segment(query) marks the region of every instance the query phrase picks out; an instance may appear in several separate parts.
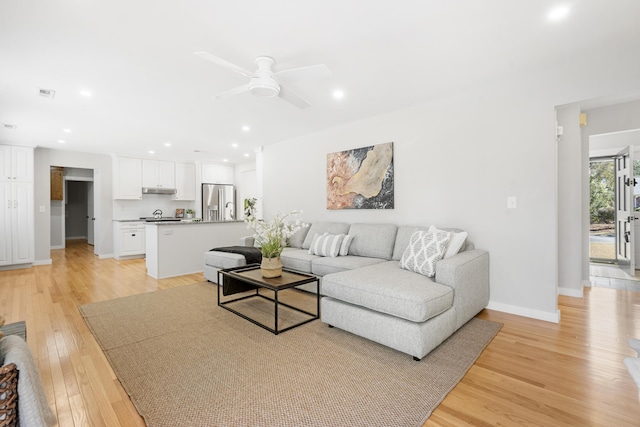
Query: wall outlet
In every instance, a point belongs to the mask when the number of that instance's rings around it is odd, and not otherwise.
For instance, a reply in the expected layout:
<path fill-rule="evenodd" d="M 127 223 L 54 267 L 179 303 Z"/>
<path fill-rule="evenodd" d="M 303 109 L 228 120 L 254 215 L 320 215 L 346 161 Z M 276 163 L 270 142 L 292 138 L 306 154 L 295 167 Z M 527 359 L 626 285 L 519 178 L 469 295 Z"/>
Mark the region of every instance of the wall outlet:
<path fill-rule="evenodd" d="M 41 213 L 45 213 L 46 211 L 46 210 L 45 206 L 41 205 L 39 207 L 39 212 Z"/>
<path fill-rule="evenodd" d="M 513 196 L 509 196 L 507 199 L 507 208 L 510 209 L 516 209 L 517 207 L 517 197 Z"/>

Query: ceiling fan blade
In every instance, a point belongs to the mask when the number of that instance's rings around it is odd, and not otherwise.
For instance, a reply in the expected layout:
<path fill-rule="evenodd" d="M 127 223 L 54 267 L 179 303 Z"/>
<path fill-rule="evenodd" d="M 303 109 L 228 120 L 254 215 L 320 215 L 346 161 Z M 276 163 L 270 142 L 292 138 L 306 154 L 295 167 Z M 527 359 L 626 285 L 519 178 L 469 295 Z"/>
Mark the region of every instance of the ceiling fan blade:
<path fill-rule="evenodd" d="M 222 92 L 214 96 L 215 99 L 222 99 L 230 97 L 241 93 L 246 92 L 249 90 L 249 83 L 248 83 L 241 86 Z"/>
<path fill-rule="evenodd" d="M 304 109 L 310 106 L 311 104 L 299 96 L 289 89 L 281 85 L 280 86 L 279 97 L 295 106 L 300 109 Z"/>
<path fill-rule="evenodd" d="M 252 77 L 254 73 L 241 67 L 231 63 L 223 59 L 213 55 L 207 52 L 201 51 L 203 52 L 193 52 L 197 55 L 204 59 L 231 70 L 247 77 Z"/>
<path fill-rule="evenodd" d="M 274 73 L 274 76 L 279 79 L 281 78 L 285 80 L 290 81 L 301 79 L 309 79 L 325 77 L 331 76 L 331 72 L 325 64 L 319 64 L 321 65 L 310 66 L 291 69 L 284 70 Z"/>

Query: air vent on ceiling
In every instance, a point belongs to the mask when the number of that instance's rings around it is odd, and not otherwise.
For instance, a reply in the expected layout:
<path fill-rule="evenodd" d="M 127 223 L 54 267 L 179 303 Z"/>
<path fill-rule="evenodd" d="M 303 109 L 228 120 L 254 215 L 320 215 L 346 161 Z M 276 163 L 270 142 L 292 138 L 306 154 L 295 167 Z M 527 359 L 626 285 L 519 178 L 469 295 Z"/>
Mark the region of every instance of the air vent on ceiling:
<path fill-rule="evenodd" d="M 37 95 L 43 97 L 53 99 L 55 95 L 55 91 L 53 90 L 41 88 L 37 88 Z"/>
<path fill-rule="evenodd" d="M 10 130 L 15 130 L 17 129 L 17 125 L 13 124 L 2 123 L 2 128 Z"/>

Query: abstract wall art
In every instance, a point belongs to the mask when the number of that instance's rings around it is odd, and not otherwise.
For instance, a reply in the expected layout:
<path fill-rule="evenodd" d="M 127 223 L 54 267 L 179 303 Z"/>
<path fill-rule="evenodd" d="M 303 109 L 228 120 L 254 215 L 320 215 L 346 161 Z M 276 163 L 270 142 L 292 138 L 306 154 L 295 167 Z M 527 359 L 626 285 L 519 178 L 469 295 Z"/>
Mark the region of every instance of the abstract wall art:
<path fill-rule="evenodd" d="M 327 154 L 327 209 L 333 210 L 346 209 L 394 209 L 394 181 L 393 142 L 381 144 Z"/>

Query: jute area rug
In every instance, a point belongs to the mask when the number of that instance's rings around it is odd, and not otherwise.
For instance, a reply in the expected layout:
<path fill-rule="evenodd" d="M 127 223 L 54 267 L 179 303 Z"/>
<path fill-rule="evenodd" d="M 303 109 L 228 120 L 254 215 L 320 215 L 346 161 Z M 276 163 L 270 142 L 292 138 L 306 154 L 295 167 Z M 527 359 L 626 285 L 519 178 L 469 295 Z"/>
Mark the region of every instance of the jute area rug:
<path fill-rule="evenodd" d="M 407 355 L 327 325 L 317 320 L 276 336 L 238 316 L 217 306 L 215 285 L 205 282 L 81 306 L 80 310 L 123 386 L 149 426 L 420 426 L 453 387 L 457 384 L 502 326 L 497 323 L 474 318 L 419 363 Z M 268 316 L 271 305 L 257 298 L 238 304 L 236 308 Z M 290 290 L 292 299 L 304 300 L 313 305 L 311 294 Z M 295 321 L 296 315 L 282 310 L 282 323 Z"/>

